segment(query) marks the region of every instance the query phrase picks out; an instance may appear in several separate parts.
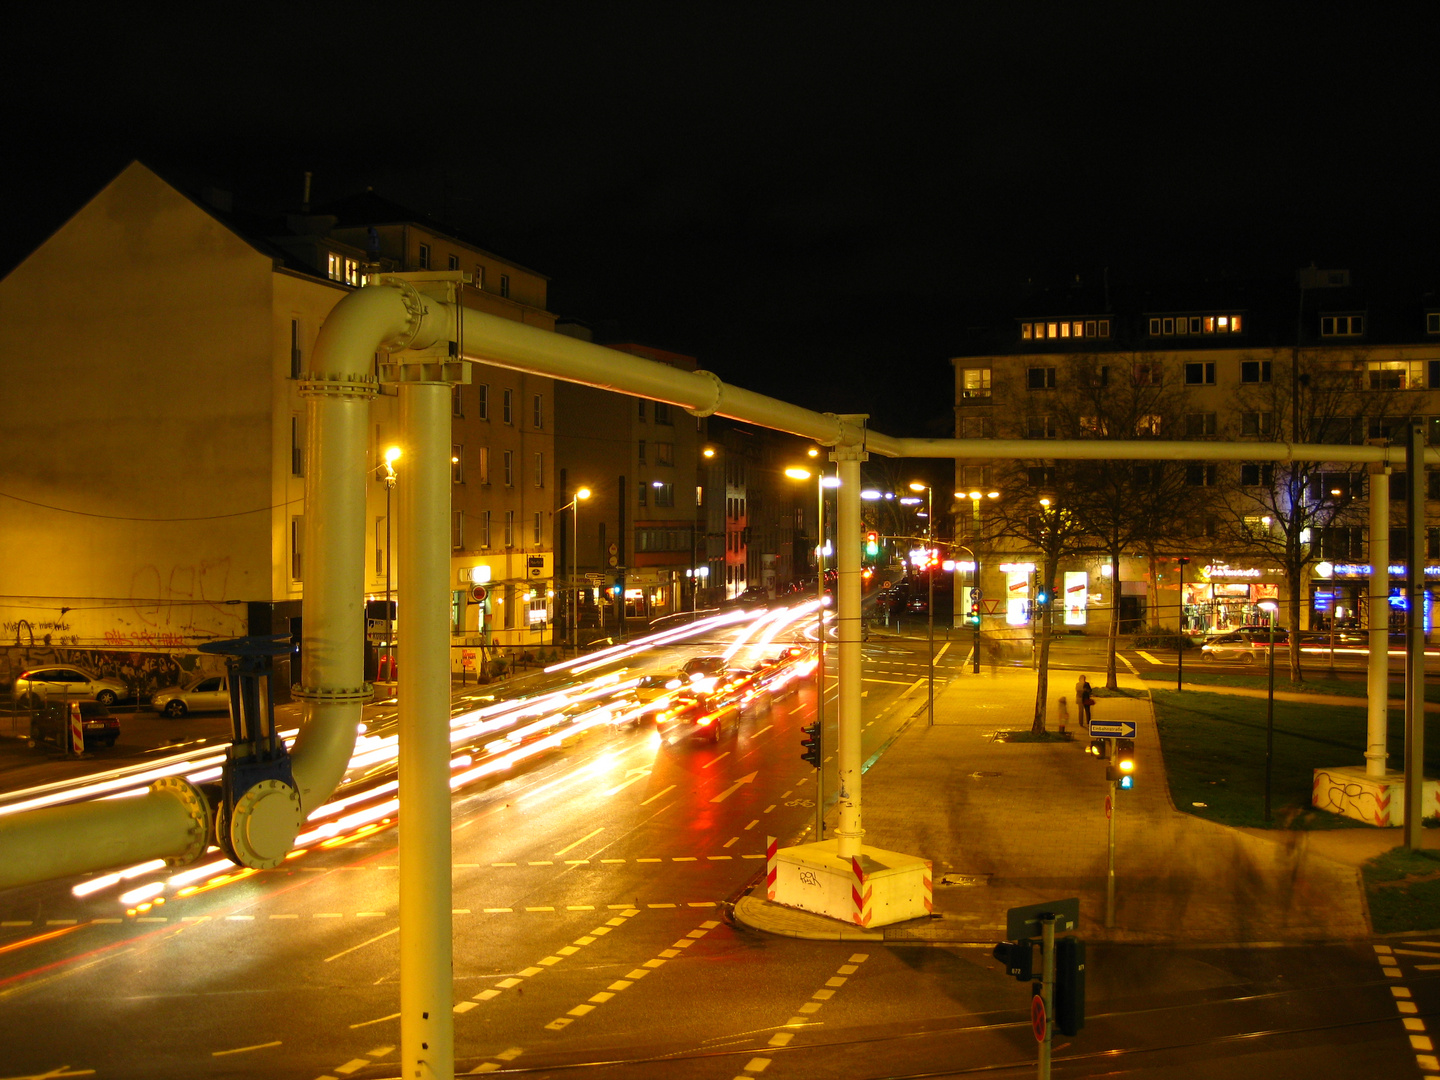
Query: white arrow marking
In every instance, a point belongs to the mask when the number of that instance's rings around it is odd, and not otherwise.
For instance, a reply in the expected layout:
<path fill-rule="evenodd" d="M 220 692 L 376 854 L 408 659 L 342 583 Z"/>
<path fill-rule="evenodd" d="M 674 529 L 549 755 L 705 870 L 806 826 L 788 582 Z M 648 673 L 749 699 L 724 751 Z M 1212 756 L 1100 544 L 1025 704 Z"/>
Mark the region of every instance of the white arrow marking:
<path fill-rule="evenodd" d="M 627 771 L 627 777 L 629 778 L 617 786 L 601 793 L 606 796 L 612 796 L 641 779 L 649 775 L 651 771 L 649 768 L 635 768 Z"/>
<path fill-rule="evenodd" d="M 728 789 L 711 799 L 712 802 L 717 803 L 723 801 L 740 788 L 741 785 L 752 783 L 758 774 L 758 772 L 753 772 L 739 779 Z"/>

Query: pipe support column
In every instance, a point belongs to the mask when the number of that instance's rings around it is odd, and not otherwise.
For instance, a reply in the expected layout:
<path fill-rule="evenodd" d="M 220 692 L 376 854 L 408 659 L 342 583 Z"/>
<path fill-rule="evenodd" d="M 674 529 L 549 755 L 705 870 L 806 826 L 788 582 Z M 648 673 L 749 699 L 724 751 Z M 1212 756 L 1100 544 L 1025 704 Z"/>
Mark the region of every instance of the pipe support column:
<path fill-rule="evenodd" d="M 861 805 L 861 596 L 860 465 L 868 456 L 861 447 L 841 446 L 830 453 L 838 470 L 836 547 L 837 585 L 837 619 L 839 640 L 837 742 L 839 819 L 836 832 L 837 854 L 847 858 L 859 854 L 863 835 Z M 864 417 L 846 417 L 841 420 L 860 420 Z"/>
<path fill-rule="evenodd" d="M 450 1080 L 454 1074 L 452 973 L 451 791 L 449 784 L 450 667 L 449 663 L 451 430 L 451 388 L 446 382 L 401 382 L 399 393 L 403 454 L 397 482 L 399 537 L 398 552 L 399 850 L 399 900 L 402 1076 L 409 1080 Z"/>
<path fill-rule="evenodd" d="M 1387 770 L 1388 637 L 1389 615 L 1389 493 L 1390 469 L 1384 465 L 1372 465 L 1370 473 L 1369 512 L 1370 554 L 1367 686 L 1367 727 L 1366 772 L 1368 777 L 1383 778 Z M 1334 599 L 1332 595 L 1332 618 L 1334 618 Z"/>

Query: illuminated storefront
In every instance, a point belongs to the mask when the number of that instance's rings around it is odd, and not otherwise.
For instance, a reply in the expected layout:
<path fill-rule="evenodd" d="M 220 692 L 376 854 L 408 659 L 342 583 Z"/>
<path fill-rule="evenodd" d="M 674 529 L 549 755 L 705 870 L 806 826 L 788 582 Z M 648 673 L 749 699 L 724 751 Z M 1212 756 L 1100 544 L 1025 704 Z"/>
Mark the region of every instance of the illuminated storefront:
<path fill-rule="evenodd" d="M 1332 624 L 1339 630 L 1357 630 L 1370 628 L 1369 597 L 1371 568 L 1369 564 L 1320 562 L 1314 566 L 1315 580 L 1311 581 L 1310 602 L 1311 629 L 1328 630 Z M 1404 589 L 1407 566 L 1401 562 L 1388 565 L 1389 589 L 1388 627 L 1393 632 L 1403 631 L 1406 623 Z M 1424 613 L 1425 633 L 1429 633 L 1431 598 L 1440 588 L 1440 565 L 1427 565 L 1423 572 L 1428 585 Z"/>
<path fill-rule="evenodd" d="M 1280 572 L 1271 568 L 1215 562 L 1201 565 L 1194 581 L 1185 581 L 1183 603 L 1183 628 L 1190 632 L 1212 632 L 1249 624 L 1263 623 L 1267 617 L 1257 606 L 1262 600 L 1278 601 Z"/>

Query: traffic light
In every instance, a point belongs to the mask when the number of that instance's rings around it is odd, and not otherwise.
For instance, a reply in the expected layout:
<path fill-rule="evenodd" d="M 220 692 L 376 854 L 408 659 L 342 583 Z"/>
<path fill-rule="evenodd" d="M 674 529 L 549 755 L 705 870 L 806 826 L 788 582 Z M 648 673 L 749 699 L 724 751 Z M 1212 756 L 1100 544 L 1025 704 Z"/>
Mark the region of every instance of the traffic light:
<path fill-rule="evenodd" d="M 1037 591 L 1037 604 L 1042 607 L 1048 604 L 1049 600 L 1048 592 L 1043 587 Z"/>
<path fill-rule="evenodd" d="M 1060 1032 L 1067 1036 L 1076 1036 L 1085 1023 L 1085 944 L 1079 938 L 1066 936 L 1055 941 L 1055 982 L 1053 1002 L 1054 1021 Z"/>
<path fill-rule="evenodd" d="M 1034 975 L 1033 957 L 1035 941 L 1031 939 L 1022 939 L 1012 942 L 1002 942 L 995 945 L 991 955 L 1004 966 L 1007 973 L 1018 981 L 1030 981 Z"/>
<path fill-rule="evenodd" d="M 979 610 L 972 610 L 964 616 L 966 625 L 975 628 L 979 628 L 981 621 Z"/>
<path fill-rule="evenodd" d="M 865 553 L 871 556 L 877 555 L 879 551 L 879 538 L 877 532 L 872 531 L 867 533 Z"/>
<path fill-rule="evenodd" d="M 1121 789 L 1128 790 L 1133 788 L 1135 765 L 1134 741 L 1127 739 L 1117 739 L 1112 757 L 1107 767 L 1107 780 L 1118 782 Z"/>
<path fill-rule="evenodd" d="M 821 763 L 821 745 L 820 724 L 818 720 L 802 727 L 806 737 L 801 740 L 801 746 L 805 747 L 801 758 L 819 770 Z"/>

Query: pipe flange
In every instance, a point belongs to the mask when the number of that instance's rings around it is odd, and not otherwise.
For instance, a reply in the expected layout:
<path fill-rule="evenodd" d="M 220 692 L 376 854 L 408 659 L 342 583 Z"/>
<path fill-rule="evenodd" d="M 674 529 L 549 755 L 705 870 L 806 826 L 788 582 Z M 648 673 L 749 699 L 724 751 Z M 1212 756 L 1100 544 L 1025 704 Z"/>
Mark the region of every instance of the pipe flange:
<path fill-rule="evenodd" d="M 203 855 L 209 844 L 212 821 L 209 803 L 200 789 L 182 777 L 174 776 L 155 780 L 150 786 L 151 792 L 164 792 L 179 801 L 189 815 L 192 825 L 188 833 L 189 843 L 183 852 L 165 858 L 166 864 L 173 867 L 183 866 L 193 862 Z"/>
<path fill-rule="evenodd" d="M 409 317 L 406 330 L 381 343 L 381 348 L 388 352 L 398 352 L 409 348 L 418 335 L 428 310 L 425 296 L 410 282 L 399 277 L 381 276 L 375 284 L 396 289 L 400 294 L 402 303 Z"/>
<path fill-rule="evenodd" d="M 228 822 L 228 831 L 231 847 L 242 865 L 258 869 L 272 868 L 281 864 L 291 849 L 302 824 L 302 814 L 299 795 L 294 787 L 278 779 L 268 779 L 255 784 L 236 801 Z"/>
<path fill-rule="evenodd" d="M 307 372 L 298 383 L 298 392 L 303 397 L 314 396 L 358 398 L 371 398 L 379 392 L 379 381 L 374 376 L 363 374 L 329 373 Z"/>
<path fill-rule="evenodd" d="M 374 685 L 366 682 L 359 689 L 348 689 L 318 688 L 296 686 L 291 689 L 292 697 L 300 700 L 325 704 L 366 703 L 374 698 Z"/>
<path fill-rule="evenodd" d="M 693 374 L 707 379 L 713 384 L 713 394 L 710 402 L 704 409 L 686 407 L 686 411 L 692 415 L 699 417 L 708 417 L 714 414 L 718 409 L 723 396 L 724 386 L 723 380 L 716 373 L 703 369 L 697 369 Z"/>

